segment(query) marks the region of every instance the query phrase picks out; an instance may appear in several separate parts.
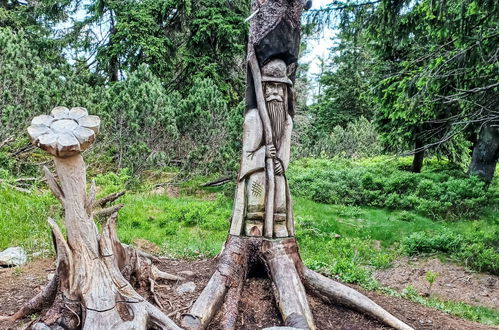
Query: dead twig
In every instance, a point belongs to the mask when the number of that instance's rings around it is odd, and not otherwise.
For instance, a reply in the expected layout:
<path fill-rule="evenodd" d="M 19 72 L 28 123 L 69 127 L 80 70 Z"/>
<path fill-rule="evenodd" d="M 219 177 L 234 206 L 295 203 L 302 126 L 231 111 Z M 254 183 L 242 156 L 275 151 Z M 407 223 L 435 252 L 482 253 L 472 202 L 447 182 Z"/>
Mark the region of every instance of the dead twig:
<path fill-rule="evenodd" d="M 109 195 L 100 199 L 93 203 L 93 207 L 103 207 L 107 204 L 114 201 L 125 194 L 127 192 L 125 191 L 121 191 Z"/>

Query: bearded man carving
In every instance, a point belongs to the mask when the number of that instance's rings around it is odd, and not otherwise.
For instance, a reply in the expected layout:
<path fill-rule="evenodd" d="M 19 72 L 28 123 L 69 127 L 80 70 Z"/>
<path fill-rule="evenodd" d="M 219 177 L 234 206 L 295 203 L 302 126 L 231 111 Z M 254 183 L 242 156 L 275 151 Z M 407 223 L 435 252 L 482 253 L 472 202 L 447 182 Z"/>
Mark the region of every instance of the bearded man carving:
<path fill-rule="evenodd" d="M 241 163 L 231 228 L 231 235 L 262 236 L 264 227 L 266 197 L 269 187 L 265 173 L 266 159 L 272 158 L 274 167 L 274 186 L 273 237 L 286 237 L 294 235 L 292 223 L 293 219 L 290 195 L 285 174 L 289 164 L 291 136 L 293 124 L 288 105 L 288 96 L 292 83 L 287 74 L 287 68 L 285 62 L 279 59 L 273 59 L 262 67 L 262 81 L 266 106 L 272 130 L 272 144 L 266 145 L 262 120 L 256 108 L 248 109 L 245 115 L 243 134 L 243 153 L 241 157 Z"/>

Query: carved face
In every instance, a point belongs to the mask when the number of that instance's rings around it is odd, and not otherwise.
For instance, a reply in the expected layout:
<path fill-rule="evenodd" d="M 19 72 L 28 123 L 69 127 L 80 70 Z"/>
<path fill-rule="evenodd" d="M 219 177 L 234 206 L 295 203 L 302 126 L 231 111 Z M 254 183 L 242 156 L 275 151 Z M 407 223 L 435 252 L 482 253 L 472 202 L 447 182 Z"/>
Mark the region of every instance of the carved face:
<path fill-rule="evenodd" d="M 280 102 L 284 102 L 284 98 L 286 85 L 282 83 L 270 82 L 266 82 L 265 85 L 265 98 L 266 102 L 275 101 L 273 100 Z"/>
<path fill-rule="evenodd" d="M 273 132 L 273 138 L 275 146 L 279 149 L 280 145 L 280 140 L 284 131 L 287 115 L 287 101 L 286 103 L 287 88 L 286 84 L 282 83 L 270 82 L 266 82 L 264 85 L 265 95 L 265 99 L 270 120 Z"/>

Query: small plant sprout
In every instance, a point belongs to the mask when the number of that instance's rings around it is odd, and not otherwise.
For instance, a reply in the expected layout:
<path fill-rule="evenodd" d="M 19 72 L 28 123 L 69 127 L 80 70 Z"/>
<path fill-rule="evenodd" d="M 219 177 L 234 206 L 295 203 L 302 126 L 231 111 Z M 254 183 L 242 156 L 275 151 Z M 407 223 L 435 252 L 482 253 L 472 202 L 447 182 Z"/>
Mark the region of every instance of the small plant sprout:
<path fill-rule="evenodd" d="M 427 294 L 428 296 L 431 295 L 431 290 L 434 283 L 438 277 L 440 275 L 436 272 L 434 272 L 430 270 L 425 273 L 425 278 L 428 282 L 429 283 L 428 294 Z"/>

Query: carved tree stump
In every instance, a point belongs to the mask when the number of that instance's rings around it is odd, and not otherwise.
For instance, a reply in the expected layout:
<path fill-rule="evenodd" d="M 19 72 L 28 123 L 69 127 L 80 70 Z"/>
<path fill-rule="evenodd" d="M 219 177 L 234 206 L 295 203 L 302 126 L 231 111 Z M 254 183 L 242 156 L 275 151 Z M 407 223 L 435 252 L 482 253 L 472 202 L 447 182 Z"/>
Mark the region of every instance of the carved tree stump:
<path fill-rule="evenodd" d="M 406 330 L 412 329 L 359 292 L 308 269 L 302 264 L 294 234 L 294 223 L 291 199 L 286 177 L 286 172 L 289 161 L 294 100 L 293 85 L 300 42 L 300 19 L 303 7 L 310 4 L 301 0 L 252 0 L 252 7 L 247 60 L 247 76 L 246 109 L 243 136 L 243 149 L 229 236 L 220 257 L 216 271 L 191 309 L 182 319 L 182 325 L 185 329 L 196 330 L 207 328 L 216 313 L 221 312 L 221 329 L 235 329 L 238 312 L 238 306 L 245 280 L 254 269 L 262 266 L 272 281 L 274 294 L 285 326 L 301 329 L 316 329 L 307 298 L 306 290 L 323 298 L 328 302 L 343 304 L 373 317 L 394 328 Z"/>
<path fill-rule="evenodd" d="M 66 239 L 53 219 L 49 219 L 57 254 L 56 274 L 44 290 L 25 305 L 14 315 L 0 319 L 12 321 L 42 309 L 47 306 L 52 306 L 42 319 L 47 325 L 57 324 L 70 329 L 181 329 L 161 311 L 138 294 L 127 279 L 133 273 L 138 280 L 151 281 L 151 289 L 156 278 L 165 278 L 165 274 L 156 269 L 149 260 L 144 260 L 137 251 L 122 245 L 118 239 L 115 228 L 116 212 L 111 216 L 99 232 L 93 220 L 92 213 L 94 206 L 102 206 L 120 196 L 118 193 L 95 202 L 95 184 L 91 186 L 89 195 L 86 191 L 86 173 L 85 164 L 80 153 L 92 144 L 99 129 L 100 121 L 97 116 L 89 116 L 85 108 L 73 108 L 55 107 L 51 114 L 35 117 L 28 131 L 33 143 L 37 146 L 55 156 L 54 161 L 59 182 L 55 179 L 48 169 L 44 168 L 46 179 L 51 190 L 63 205 L 65 213 Z"/>

